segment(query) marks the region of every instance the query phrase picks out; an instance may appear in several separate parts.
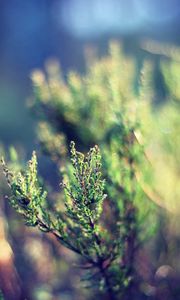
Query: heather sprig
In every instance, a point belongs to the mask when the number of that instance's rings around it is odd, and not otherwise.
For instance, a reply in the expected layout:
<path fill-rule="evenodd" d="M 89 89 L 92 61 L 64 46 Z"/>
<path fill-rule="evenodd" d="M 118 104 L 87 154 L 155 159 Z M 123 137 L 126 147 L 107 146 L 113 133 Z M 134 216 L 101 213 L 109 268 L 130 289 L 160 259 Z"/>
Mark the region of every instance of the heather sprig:
<path fill-rule="evenodd" d="M 35 226 L 38 222 L 38 218 L 41 213 L 42 207 L 46 200 L 47 192 L 43 191 L 41 186 L 39 184 L 37 176 L 37 159 L 34 151 L 32 157 L 28 164 L 27 168 L 25 173 L 19 172 L 15 174 L 9 170 L 3 158 L 2 160 L 2 164 L 5 175 L 7 179 L 7 182 L 11 190 L 12 194 L 9 198 L 10 203 L 17 212 L 24 216 L 26 224 L 31 226 Z"/>
<path fill-rule="evenodd" d="M 103 203 L 106 197 L 104 192 L 105 182 L 102 178 L 101 167 L 101 156 L 98 146 L 92 147 L 86 156 L 76 150 L 74 142 L 71 142 L 71 163 L 68 168 L 68 172 L 64 177 L 64 182 L 60 185 L 64 188 L 65 196 L 64 201 L 65 207 L 64 211 L 59 211 L 49 212 L 46 204 L 47 198 L 47 194 L 40 185 L 37 172 L 37 160 L 35 152 L 33 152 L 32 158 L 28 163 L 25 173 L 19 172 L 16 174 L 9 170 L 3 159 L 2 160 L 3 169 L 12 194 L 9 198 L 10 203 L 15 210 L 24 218 L 27 225 L 32 226 L 38 226 L 40 230 L 51 233 L 65 246 L 81 256 L 85 264 L 90 271 L 91 275 L 91 281 L 95 280 L 96 284 L 100 289 L 105 290 L 110 294 L 112 299 L 114 299 L 114 286 L 116 281 L 113 282 L 113 276 L 110 276 L 113 262 L 116 258 L 117 253 L 113 248 L 114 246 L 113 241 L 110 241 L 107 228 L 103 227 L 101 220 L 101 216 L 103 208 Z"/>

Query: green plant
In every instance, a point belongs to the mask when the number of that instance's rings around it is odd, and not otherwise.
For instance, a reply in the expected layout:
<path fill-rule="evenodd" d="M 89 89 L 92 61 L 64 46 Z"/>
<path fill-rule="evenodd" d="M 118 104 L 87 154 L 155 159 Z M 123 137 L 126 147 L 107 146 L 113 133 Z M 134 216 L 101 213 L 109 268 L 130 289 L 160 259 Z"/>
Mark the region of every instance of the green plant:
<path fill-rule="evenodd" d="M 126 115 L 128 120 L 135 117 L 136 107 L 137 103 L 133 101 L 135 97 L 133 89 L 134 71 L 135 67 L 133 61 L 124 57 L 118 43 L 112 43 L 110 47 L 110 55 L 98 61 L 96 59 L 93 64 L 87 66 L 87 72 L 83 77 L 72 71 L 68 73 L 65 80 L 57 63 L 51 63 L 47 65 L 46 73 L 36 70 L 33 72 L 32 77 L 35 98 L 32 104 L 33 111 L 37 114 L 39 122 L 37 133 L 39 139 L 42 146 L 42 150 L 54 158 L 60 159 L 68 152 L 64 150 L 68 145 L 71 140 L 75 140 L 82 150 L 87 150 L 95 144 L 100 144 L 107 139 L 111 130 L 117 122 L 117 114 Z"/>
<path fill-rule="evenodd" d="M 25 172 L 16 173 L 10 172 L 4 161 L 2 161 L 5 174 L 12 193 L 9 201 L 16 211 L 23 216 L 27 225 L 39 227 L 43 231 L 52 233 L 63 245 L 81 256 L 81 267 L 88 270 L 84 278 L 98 291 L 111 299 L 125 299 L 127 293 L 133 297 L 133 287 L 140 292 L 140 283 L 143 279 L 139 278 L 135 265 L 136 256 L 139 249 L 152 235 L 156 226 L 156 205 L 148 199 L 149 195 L 143 187 L 149 179 L 148 170 L 148 165 L 145 155 L 144 146 L 140 139 L 141 126 L 137 114 L 140 104 L 137 100 L 133 88 L 134 65 L 132 61 L 123 59 L 118 45 L 112 45 L 110 56 L 88 67 L 87 73 L 84 77 L 70 72 L 65 82 L 55 65 L 49 65 L 47 78 L 39 71 L 34 72 L 33 79 L 36 98 L 32 108 L 37 111 L 41 120 L 38 127 L 38 135 L 43 152 L 51 157 L 56 163 L 64 177 L 64 196 L 60 193 L 54 206 L 50 205 L 49 198 L 37 175 L 37 160 L 34 152 Z M 76 151 L 74 143 L 71 143 L 71 163 L 69 162 L 68 147 L 70 140 L 74 140 L 81 152 Z M 87 155 L 85 153 L 91 148 Z"/>
<path fill-rule="evenodd" d="M 133 262 L 135 249 L 138 245 L 138 240 L 139 228 L 137 227 L 138 221 L 138 212 L 136 212 L 137 207 L 135 203 L 137 195 L 135 189 L 137 182 L 133 185 L 134 178 L 133 169 L 128 169 L 132 163 L 127 167 L 126 174 L 123 179 L 126 181 L 123 187 L 115 180 L 108 176 L 107 179 L 113 181 L 108 183 L 108 200 L 105 200 L 105 196 L 104 192 L 105 184 L 101 172 L 101 161 L 99 149 L 96 145 L 86 156 L 76 150 L 73 142 L 71 145 L 71 165 L 68 166 L 68 175 L 65 179 L 63 185 L 65 192 L 64 205 L 64 211 L 49 212 L 48 208 L 47 195 L 43 190 L 39 183 L 37 175 L 37 162 L 35 152 L 33 155 L 24 174 L 21 173 L 15 174 L 9 171 L 4 161 L 2 161 L 5 174 L 13 195 L 9 199 L 9 200 L 14 209 L 24 217 L 25 221 L 28 226 L 38 226 L 40 230 L 47 232 L 51 232 L 63 245 L 80 255 L 83 259 L 83 267 L 91 270 L 85 279 L 93 281 L 93 286 L 97 286 L 101 290 L 109 294 L 110 299 L 115 299 L 116 295 L 123 295 L 130 283 L 134 281 L 134 277 Z M 104 200 L 111 206 L 109 220 L 101 218 Z M 110 203 L 112 194 L 120 200 Z M 105 160 L 109 163 L 109 157 L 105 156 Z M 105 214 L 104 218 L 108 218 Z"/>

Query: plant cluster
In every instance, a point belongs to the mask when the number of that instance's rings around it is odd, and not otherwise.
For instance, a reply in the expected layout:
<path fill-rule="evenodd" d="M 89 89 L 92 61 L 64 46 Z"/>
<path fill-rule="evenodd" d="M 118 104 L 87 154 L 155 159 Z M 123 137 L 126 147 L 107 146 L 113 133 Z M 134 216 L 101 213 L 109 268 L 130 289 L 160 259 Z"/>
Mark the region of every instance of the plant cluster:
<path fill-rule="evenodd" d="M 129 58 L 123 57 L 120 47 L 114 43 L 110 47 L 110 54 L 105 58 L 88 65 L 86 74 L 81 76 L 71 71 L 64 79 L 56 63 L 50 64 L 44 73 L 36 70 L 32 75 L 35 97 L 32 107 L 40 120 L 37 128 L 37 132 L 42 151 L 53 160 L 64 179 L 61 185 L 65 193 L 59 193 L 56 205 L 50 206 L 51 195 L 47 194 L 37 173 L 37 160 L 34 152 L 26 170 L 19 173 L 12 173 L 3 161 L 3 167 L 12 195 L 9 199 L 11 204 L 24 218 L 27 225 L 36 226 L 41 230 L 53 234 L 63 245 L 76 253 L 80 255 L 82 268 L 86 269 L 85 280 L 100 293 L 109 299 L 126 299 L 126 295 L 133 298 L 135 289 L 140 293 L 143 279 L 139 276 L 136 263 L 136 256 L 138 251 L 153 234 L 156 228 L 157 207 L 155 203 L 157 199 L 151 189 L 150 161 L 156 171 L 156 178 L 160 177 L 159 165 L 162 161 L 157 154 L 162 152 L 161 144 L 165 146 L 164 157 L 169 157 L 168 161 L 175 169 L 174 160 L 178 155 L 179 144 L 177 139 L 177 147 L 171 142 L 171 138 L 167 141 L 158 129 L 158 123 L 163 129 L 167 120 L 162 118 L 165 113 L 170 117 L 169 134 L 174 139 L 177 135 L 177 108 L 167 107 L 159 110 L 157 115 L 152 112 L 150 102 L 154 95 L 150 80 L 152 74 L 148 64 L 144 71 L 143 80 L 139 87 L 139 96 L 134 89 L 136 70 L 134 62 Z M 161 69 L 170 94 L 173 90 L 174 107 L 179 107 L 178 93 L 172 88 L 167 62 L 162 62 Z M 163 199 L 165 192 L 164 185 L 154 185 Z M 158 152 L 151 148 L 157 145 Z M 72 140 L 76 142 L 77 151 Z"/>

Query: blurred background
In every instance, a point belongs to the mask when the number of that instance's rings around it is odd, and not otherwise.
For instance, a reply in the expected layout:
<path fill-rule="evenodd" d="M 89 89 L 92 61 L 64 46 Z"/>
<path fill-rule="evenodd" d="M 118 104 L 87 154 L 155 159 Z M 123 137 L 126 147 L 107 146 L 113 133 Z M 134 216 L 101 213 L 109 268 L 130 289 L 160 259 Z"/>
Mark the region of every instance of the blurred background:
<path fill-rule="evenodd" d="M 12 145 L 23 150 L 25 160 L 30 157 L 32 150 L 37 148 L 38 143 L 35 131 L 36 119 L 28 107 L 28 100 L 33 96 L 32 83 L 30 77 L 31 72 L 35 69 L 43 69 L 47 60 L 54 58 L 59 61 L 64 75 L 70 70 L 76 70 L 83 74 L 86 66 L 85 55 L 86 50 L 89 46 L 97 49 L 97 55 L 102 56 L 107 53 L 109 41 L 114 39 L 120 42 L 125 53 L 134 57 L 140 70 L 145 58 L 153 62 L 156 85 L 156 91 L 158 96 L 154 101 L 155 108 L 167 101 L 166 92 L 163 87 L 160 69 L 161 49 L 168 47 L 178 47 L 180 43 L 180 4 L 179 0 L 59 0 L 14 0 L 12 1 L 0 1 L 0 142 L 6 150 Z M 35 230 L 29 230 L 17 222 L 14 214 L 8 226 L 5 216 L 11 217 L 12 213 L 1 204 L 3 213 L 0 217 L 0 239 L 8 234 L 15 256 L 15 262 L 19 275 L 16 274 L 10 246 L 4 245 L 8 249 L 7 257 L 0 257 L 0 270 L 2 261 L 10 261 L 5 274 L 14 274 L 16 286 L 22 286 L 18 283 L 23 280 L 26 295 L 28 299 L 47 300 L 55 299 L 74 300 L 92 299 L 91 294 L 84 291 L 80 293 L 79 270 L 76 275 L 76 269 L 71 269 L 70 264 L 75 261 L 75 257 L 61 246 L 57 247 L 56 242 L 50 237 L 44 237 Z M 168 264 L 159 271 L 162 278 L 166 273 L 173 277 L 173 284 L 177 287 L 177 282 L 180 277 L 169 264 L 173 261 L 174 266 L 177 262 L 180 241 L 174 226 L 170 238 L 170 256 L 165 248 L 158 266 Z M 176 298 L 171 298 L 167 291 L 167 284 L 164 290 L 163 281 L 162 286 L 163 293 L 157 299 L 178 300 L 179 291 Z M 165 219 L 162 219 L 162 227 L 165 231 L 159 233 L 160 243 L 166 234 Z M 153 292 L 149 285 L 144 299 L 149 299 Z M 42 173 L 46 177 L 47 161 L 44 166 L 40 166 Z M 5 248 L 0 243 L 0 252 Z M 42 261 L 41 252 L 42 250 L 45 254 Z M 156 43 L 161 46 L 157 50 Z M 163 114 L 165 123 L 167 117 Z M 0 282 L 4 280 L 0 275 Z M 15 299 L 12 294 L 10 299 Z M 52 275 L 56 272 L 56 278 Z M 61 277 L 61 284 L 58 283 Z"/>
<path fill-rule="evenodd" d="M 32 95 L 30 76 L 31 71 L 35 68 L 43 68 L 45 61 L 50 58 L 55 58 L 59 60 L 65 74 L 69 69 L 84 70 L 84 52 L 85 46 L 90 45 L 96 46 L 101 54 L 106 53 L 108 41 L 113 38 L 119 40 L 123 43 L 125 50 L 129 52 L 140 60 L 142 56 L 141 49 L 141 43 L 146 39 L 152 39 L 166 43 L 176 45 L 180 44 L 179 28 L 180 30 L 180 4 L 178 0 L 101 0 L 33 0 L 29 1 L 17 0 L 0 2 L 0 108 L 0 139 L 5 145 L 16 144 L 23 144 L 30 153 L 34 146 L 34 122 L 33 118 L 30 114 L 26 104 L 27 98 Z M 152 55 L 152 59 L 156 59 L 156 55 Z"/>

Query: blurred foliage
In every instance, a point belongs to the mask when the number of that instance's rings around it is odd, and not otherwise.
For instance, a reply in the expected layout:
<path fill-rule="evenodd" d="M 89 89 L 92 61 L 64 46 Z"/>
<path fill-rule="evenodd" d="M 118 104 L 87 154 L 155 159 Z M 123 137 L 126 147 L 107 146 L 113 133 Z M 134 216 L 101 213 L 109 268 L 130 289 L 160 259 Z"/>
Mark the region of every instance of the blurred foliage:
<path fill-rule="evenodd" d="M 179 200 L 180 196 L 179 182 L 179 168 L 180 164 L 179 160 L 180 154 L 180 117 L 179 119 L 180 111 L 180 101 L 178 89 L 177 70 L 180 69 L 180 60 L 178 61 L 165 57 L 165 60 L 161 60 L 161 70 L 167 90 L 166 99 L 164 99 L 164 104 L 160 107 L 152 106 L 152 100 L 154 97 L 154 92 L 152 83 L 151 64 L 149 63 L 144 67 L 145 73 L 143 76 L 143 84 L 141 92 L 141 108 L 139 111 L 139 117 L 141 120 L 143 131 L 143 136 L 146 146 L 146 153 L 152 166 L 153 179 L 152 184 L 157 191 L 160 197 L 158 203 L 174 214 L 179 214 L 180 212 Z"/>
<path fill-rule="evenodd" d="M 100 60 L 87 67 L 87 72 L 85 76 L 81 76 L 71 71 L 67 76 L 66 82 L 60 72 L 59 67 L 55 62 L 47 65 L 47 79 L 41 71 L 35 71 L 32 76 L 36 98 L 34 105 L 34 109 L 40 117 L 44 116 L 46 121 L 47 118 L 52 120 L 49 123 L 49 128 L 53 127 L 52 131 L 57 134 L 62 133 L 67 134 L 68 141 L 73 138 L 78 141 L 81 146 L 86 148 L 104 140 L 109 129 L 114 126 L 114 121 L 116 112 L 123 111 L 128 104 L 129 110 L 133 99 L 133 90 L 132 92 L 134 71 L 133 64 L 128 60 L 119 60 L 119 48 L 112 44 L 111 49 L 111 56 Z M 44 143 L 47 141 L 45 137 Z M 41 136 L 41 141 L 44 139 Z"/>
<path fill-rule="evenodd" d="M 138 73 L 135 63 L 132 58 L 124 56 L 118 43 L 112 43 L 107 57 L 99 59 L 93 58 L 89 61 L 85 75 L 80 75 L 72 71 L 64 78 L 59 66 L 55 61 L 47 65 L 44 73 L 36 69 L 32 75 L 35 97 L 32 108 L 40 121 L 36 130 L 42 151 L 56 163 L 61 175 L 68 169 L 70 184 L 65 185 L 66 195 L 69 200 L 65 200 L 67 211 L 73 220 L 69 222 L 64 215 L 64 208 L 62 204 L 63 197 L 62 193 L 58 193 L 52 201 L 52 193 L 49 194 L 44 215 L 38 211 L 41 200 L 41 189 L 37 186 L 38 180 L 35 173 L 35 181 L 31 180 L 32 172 L 11 177 L 9 182 L 11 186 L 14 197 L 15 208 L 27 218 L 28 209 L 32 211 L 30 225 L 38 225 L 36 211 L 45 220 L 45 226 L 39 226 L 46 231 L 54 231 L 49 214 L 54 213 L 61 226 L 56 230 L 60 236 L 61 242 L 67 247 L 74 251 L 73 247 L 69 247 L 62 239 L 66 227 L 66 238 L 71 237 L 69 230 L 72 226 L 71 222 L 76 219 L 76 223 L 71 242 L 79 243 L 78 235 L 87 243 L 85 247 L 79 244 L 81 255 L 94 249 L 102 255 L 108 252 L 112 255 L 116 253 L 114 260 L 105 259 L 103 267 L 106 275 L 95 273 L 90 269 L 84 279 L 89 280 L 95 279 L 97 286 L 93 284 L 94 288 L 98 287 L 94 295 L 86 294 L 86 299 L 92 299 L 96 296 L 105 299 L 121 298 L 145 299 L 148 294 L 153 299 L 162 299 L 156 282 L 152 284 L 151 280 L 154 266 L 149 263 L 150 258 L 144 258 L 144 262 L 149 268 L 148 276 L 144 274 L 144 263 L 138 261 L 138 256 L 155 233 L 167 234 L 165 245 L 168 249 L 164 259 L 154 262 L 157 266 L 167 261 L 171 264 L 172 260 L 168 253 L 175 253 L 169 237 L 172 233 L 168 227 L 169 222 L 167 217 L 172 221 L 179 215 L 179 155 L 180 151 L 179 128 L 179 108 L 180 110 L 178 75 L 179 65 L 178 56 L 174 57 L 163 54 L 160 65 L 160 70 L 166 92 L 163 104 L 157 107 L 153 102 L 158 94 L 156 90 L 162 88 L 154 81 L 151 61 L 146 61 L 141 74 Z M 102 241 L 103 252 L 99 247 L 97 240 L 94 244 L 86 237 L 82 237 L 84 216 L 77 215 L 78 209 L 87 208 L 83 201 L 86 197 L 91 202 L 93 194 L 96 190 L 96 180 L 92 183 L 90 196 L 88 189 L 82 190 L 82 182 L 88 183 L 97 173 L 86 173 L 84 164 L 88 162 L 83 155 L 95 144 L 99 145 L 102 156 L 102 175 L 105 180 L 105 191 L 107 198 L 100 206 L 103 211 L 97 227 L 90 235 L 96 234 Z M 68 161 L 69 152 L 68 147 L 71 140 L 75 141 L 77 148 L 83 153 L 71 150 L 74 172 Z M 163 221 L 168 222 L 161 233 L 162 228 L 157 226 L 157 218 L 159 214 L 164 214 Z M 166 299 L 171 300 L 177 291 L 171 289 Z M 171 212 L 165 218 L 165 212 L 164 208 Z M 5 166 L 5 172 L 8 178 L 10 174 Z M 33 155 L 34 167 L 37 158 Z M 78 296 L 81 297 L 83 292 L 79 290 Z M 86 267 L 86 263 L 82 261 L 82 267 Z M 159 249 L 163 251 L 162 246 L 158 244 Z M 134 86 L 139 81 L 139 88 Z M 31 200 L 26 204 L 22 201 Z M 84 196 L 85 190 L 89 195 Z M 169 289 L 168 278 L 166 283 Z M 99 218 L 100 215 L 92 214 Z"/>

